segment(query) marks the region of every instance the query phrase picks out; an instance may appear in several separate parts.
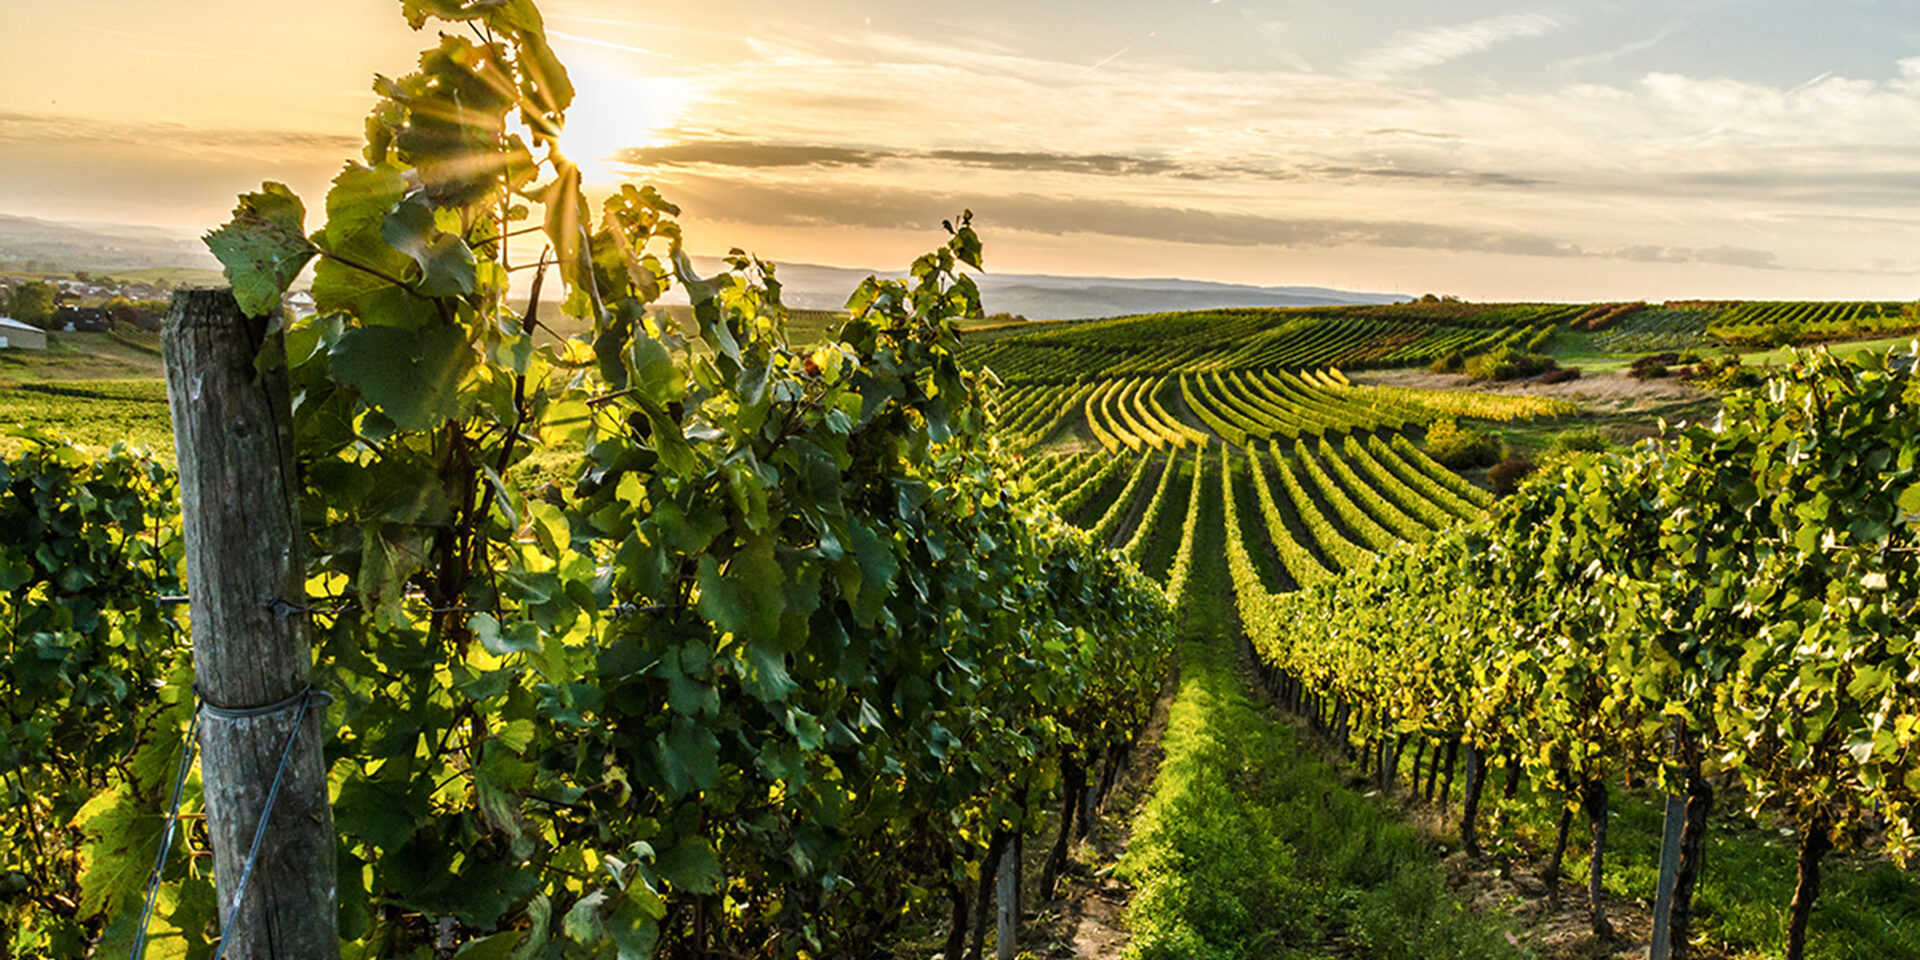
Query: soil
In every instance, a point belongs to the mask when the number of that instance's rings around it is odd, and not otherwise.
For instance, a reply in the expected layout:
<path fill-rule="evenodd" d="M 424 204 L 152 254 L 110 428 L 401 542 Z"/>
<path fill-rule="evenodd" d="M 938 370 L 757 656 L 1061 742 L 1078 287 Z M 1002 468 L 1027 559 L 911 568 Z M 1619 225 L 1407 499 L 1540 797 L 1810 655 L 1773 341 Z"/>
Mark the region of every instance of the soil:
<path fill-rule="evenodd" d="M 1501 382 L 1474 382 L 1461 375 L 1436 373 L 1417 368 L 1357 372 L 1349 375 L 1355 384 L 1406 387 L 1433 390 L 1470 391 L 1497 394 L 1522 394 L 1570 400 L 1593 412 L 1647 412 L 1650 408 L 1693 403 L 1712 398 L 1712 394 L 1673 377 L 1639 380 L 1622 371 L 1589 372 L 1577 379 L 1555 384 L 1540 383 L 1536 378 Z"/>
<path fill-rule="evenodd" d="M 1715 415 L 1721 405 L 1719 396 L 1673 377 L 1637 380 L 1624 371 L 1588 372 L 1578 379 L 1551 385 L 1531 379 L 1502 382 L 1474 382 L 1458 374 L 1441 374 L 1418 368 L 1356 372 L 1349 376 L 1358 385 L 1409 387 L 1415 389 L 1530 395 L 1562 399 L 1575 403 L 1582 413 L 1571 420 L 1540 422 L 1563 429 L 1580 426 L 1595 427 L 1615 443 L 1627 444 L 1657 434 L 1660 419 L 1674 425 L 1682 421 L 1700 422 Z"/>
<path fill-rule="evenodd" d="M 1097 816 L 1087 839 L 1076 842 L 1070 850 L 1069 863 L 1060 879 L 1057 899 L 1027 916 L 1022 951 L 1036 957 L 1082 960 L 1113 960 L 1121 955 L 1131 939 L 1124 925 L 1124 913 L 1133 891 L 1113 874 L 1128 845 L 1131 825 L 1148 797 L 1163 755 L 1161 740 L 1178 680 L 1177 676 L 1167 683 L 1127 767 L 1123 770 Z M 1028 843 L 1027 877 L 1037 877 L 1053 837 L 1048 835 Z"/>

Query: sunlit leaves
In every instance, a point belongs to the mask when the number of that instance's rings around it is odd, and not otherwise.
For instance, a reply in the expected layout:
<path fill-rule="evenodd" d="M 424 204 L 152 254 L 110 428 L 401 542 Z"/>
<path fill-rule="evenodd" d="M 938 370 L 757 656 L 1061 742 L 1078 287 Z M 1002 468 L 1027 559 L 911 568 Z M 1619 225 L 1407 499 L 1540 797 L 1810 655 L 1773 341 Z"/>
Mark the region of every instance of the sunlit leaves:
<path fill-rule="evenodd" d="M 368 404 L 382 410 L 402 430 L 423 430 L 462 414 L 459 391 L 463 380 L 477 362 L 464 331 L 455 327 L 433 326 L 417 329 L 377 326 L 346 331 L 334 344 L 330 359 L 331 369 L 340 382 L 357 389 Z"/>
<path fill-rule="evenodd" d="M 103 935 L 118 950 L 131 942 L 133 904 L 158 853 L 159 819 L 152 814 L 172 785 L 187 714 L 170 684 L 190 684 L 178 625 L 156 604 L 156 596 L 181 591 L 178 500 L 167 470 L 129 451 L 87 452 L 46 434 L 11 430 L 19 451 L 0 459 L 0 683 L 0 750 L 9 772 L 0 793 L 11 815 L 0 820 L 0 874 L 12 888 L 0 900 L 0 923 L 10 944 L 40 943 L 41 956 L 83 952 L 91 920 L 107 912 L 117 917 Z M 204 876 L 193 878 L 185 850 L 175 846 L 158 911 L 156 955 L 186 953 L 187 934 L 211 915 L 211 887 Z M 81 912 L 45 908 L 62 900 L 80 905 Z"/>
<path fill-rule="evenodd" d="M 422 200 L 415 199 L 400 203 L 381 222 L 381 235 L 388 244 L 413 260 L 419 272 L 412 288 L 429 298 L 460 296 L 474 293 L 477 285 L 476 264 L 472 250 L 454 233 L 444 231 L 436 224 L 433 209 Z"/>
<path fill-rule="evenodd" d="M 698 928 L 771 956 L 871 954 L 895 918 L 977 859 L 977 839 L 1047 802 L 1065 764 L 1116 749 L 1144 722 L 1172 650 L 1160 591 L 1007 485 L 984 439 L 986 404 L 955 360 L 958 319 L 979 314 L 980 243 L 967 218 L 901 282 L 869 280 L 859 313 L 826 344 L 789 344 L 775 266 L 735 250 L 715 277 L 697 276 L 682 244 L 678 209 L 650 188 L 622 188 L 592 218 L 577 170 L 551 147 L 573 94 L 529 0 L 407 0 L 408 22 L 455 21 L 411 75 L 379 81 L 363 157 L 337 176 L 312 243 L 318 312 L 288 330 L 318 680 L 335 698 L 329 747 L 342 841 L 343 934 L 366 956 L 436 949 L 420 916 L 451 919 L 464 957 L 647 957 L 663 944 L 691 953 Z M 297 202 L 273 192 L 245 201 L 233 258 L 277 298 L 302 230 Z M 591 341 L 563 338 L 534 303 L 521 317 L 506 304 L 507 279 L 546 245 L 570 315 L 591 323 Z M 104 572 L 0 552 L 0 578 L 25 584 Z M 693 305 L 697 331 L 684 331 L 657 303 L 677 283 Z M 35 670 L 66 669 L 64 640 L 32 656 Z M 546 207 L 535 238 L 515 240 L 532 202 Z"/>
<path fill-rule="evenodd" d="M 238 304 L 250 316 L 266 316 L 278 310 L 281 298 L 316 251 L 304 234 L 305 205 L 282 183 L 264 183 L 260 192 L 243 195 L 229 222 L 206 236 L 206 245 L 222 263 Z"/>

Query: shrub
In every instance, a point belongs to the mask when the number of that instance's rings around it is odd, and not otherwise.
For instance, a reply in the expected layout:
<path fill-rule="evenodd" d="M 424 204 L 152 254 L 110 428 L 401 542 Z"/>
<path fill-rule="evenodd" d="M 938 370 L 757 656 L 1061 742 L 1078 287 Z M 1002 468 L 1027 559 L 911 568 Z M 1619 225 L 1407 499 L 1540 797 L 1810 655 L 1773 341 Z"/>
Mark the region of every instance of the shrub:
<path fill-rule="evenodd" d="M 1556 436 L 1551 443 L 1546 454 L 1546 459 L 1565 459 L 1579 453 L 1592 453 L 1603 452 L 1611 448 L 1611 443 L 1596 429 L 1587 428 L 1567 431 Z"/>
<path fill-rule="evenodd" d="M 1539 382 L 1543 384 L 1556 384 L 1571 381 L 1581 377 L 1581 371 L 1576 368 L 1566 367 L 1568 368 L 1557 368 L 1547 373 L 1540 378 Z"/>
<path fill-rule="evenodd" d="M 1537 470 L 1537 466 L 1532 460 L 1521 457 L 1517 457 L 1502 461 L 1490 469 L 1487 476 L 1489 488 L 1497 495 L 1504 496 L 1514 493 L 1522 481 Z"/>
<path fill-rule="evenodd" d="M 1521 351 L 1509 346 L 1505 346 L 1466 361 L 1464 371 L 1471 381 L 1502 381 L 1531 376 L 1557 368 L 1557 363 L 1551 358 L 1543 355 Z"/>
<path fill-rule="evenodd" d="M 1460 427 L 1454 419 L 1443 419 L 1434 422 L 1429 428 L 1426 444 L 1428 454 L 1443 465 L 1457 471 L 1490 466 L 1499 462 L 1503 452 L 1500 438 L 1473 429 Z"/>
<path fill-rule="evenodd" d="M 1467 362 L 1464 354 L 1460 349 L 1456 348 L 1448 351 L 1435 359 L 1429 366 L 1430 371 L 1437 373 L 1458 373 Z"/>
<path fill-rule="evenodd" d="M 1641 380 L 1664 378 L 1669 374 L 1668 366 L 1679 362 L 1679 355 L 1671 352 L 1643 356 L 1633 361 L 1628 372 L 1633 378 Z"/>
<path fill-rule="evenodd" d="M 1730 354 L 1718 360 L 1708 359 L 1680 372 L 1681 379 L 1710 390 L 1726 391 L 1759 385 L 1766 378 L 1758 369 L 1744 366 L 1738 354 Z"/>

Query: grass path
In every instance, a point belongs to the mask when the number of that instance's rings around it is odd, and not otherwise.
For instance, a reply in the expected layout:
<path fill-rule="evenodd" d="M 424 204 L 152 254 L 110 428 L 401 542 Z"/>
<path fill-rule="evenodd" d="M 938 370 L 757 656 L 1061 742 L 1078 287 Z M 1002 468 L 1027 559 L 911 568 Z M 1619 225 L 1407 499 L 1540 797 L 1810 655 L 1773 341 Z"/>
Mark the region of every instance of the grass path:
<path fill-rule="evenodd" d="M 1337 776 L 1300 743 L 1298 733 L 1249 697 L 1233 652 L 1229 586 L 1223 559 L 1220 497 L 1206 494 L 1189 608 L 1185 613 L 1182 677 L 1162 744 L 1165 754 L 1150 797 L 1135 823 L 1119 872 L 1136 890 L 1126 918 L 1133 937 L 1127 956 L 1153 960 L 1167 958 L 1489 958 L 1520 956 L 1502 933 L 1470 915 L 1447 891 L 1436 857 L 1412 827 L 1388 821 L 1369 801 L 1341 786 Z"/>

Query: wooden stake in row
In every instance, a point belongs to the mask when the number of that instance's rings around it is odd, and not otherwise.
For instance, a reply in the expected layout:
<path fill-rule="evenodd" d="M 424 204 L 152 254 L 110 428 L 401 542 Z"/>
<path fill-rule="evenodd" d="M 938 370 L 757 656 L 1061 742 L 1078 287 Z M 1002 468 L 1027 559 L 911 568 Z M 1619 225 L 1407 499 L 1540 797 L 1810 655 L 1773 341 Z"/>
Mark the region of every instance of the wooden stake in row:
<path fill-rule="evenodd" d="M 285 367 L 255 367 L 271 336 L 269 320 L 245 316 L 227 289 L 183 289 L 174 294 L 162 335 L 182 501 L 197 693 L 204 705 L 199 726 L 203 786 L 222 928 L 231 931 L 221 951 L 234 960 L 338 958 L 334 830 L 322 753 L 325 711 L 311 697 L 312 656 L 288 382 Z M 278 787 L 264 832 L 258 828 L 277 780 Z M 248 871 L 257 831 L 262 839 Z"/>

